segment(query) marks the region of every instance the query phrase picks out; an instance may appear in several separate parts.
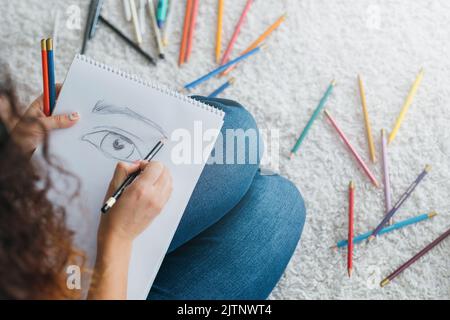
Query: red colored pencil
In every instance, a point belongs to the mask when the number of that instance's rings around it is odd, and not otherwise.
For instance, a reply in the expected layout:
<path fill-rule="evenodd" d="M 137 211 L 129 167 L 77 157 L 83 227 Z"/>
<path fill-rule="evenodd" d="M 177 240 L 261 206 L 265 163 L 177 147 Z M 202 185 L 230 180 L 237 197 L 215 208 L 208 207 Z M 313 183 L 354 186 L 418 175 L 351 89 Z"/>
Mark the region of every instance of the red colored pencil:
<path fill-rule="evenodd" d="M 247 0 L 246 6 L 245 7 L 237 24 L 234 32 L 231 39 L 223 56 L 220 64 L 223 65 L 227 62 L 228 62 L 231 52 L 236 41 L 239 35 L 240 31 L 245 19 L 248 12 L 253 2 L 253 0 Z"/>
<path fill-rule="evenodd" d="M 186 63 L 188 62 L 192 50 L 192 46 L 194 35 L 196 22 L 199 4 L 199 0 L 193 0 L 193 5 L 191 17 L 190 21 L 189 32 L 188 36 L 186 53 L 185 62 Z"/>
<path fill-rule="evenodd" d="M 182 38 L 181 45 L 180 43 L 179 61 L 178 63 L 180 67 L 185 61 L 186 55 L 186 49 L 188 38 L 189 32 L 189 28 L 192 12 L 193 0 L 186 0 L 186 9 L 184 23 Z"/>
<path fill-rule="evenodd" d="M 41 41 L 41 52 L 42 64 L 43 86 L 43 95 L 44 109 L 43 111 L 46 116 L 50 116 L 50 107 L 49 88 L 48 67 L 47 49 L 46 44 L 46 40 L 44 39 L 42 40 Z"/>
<path fill-rule="evenodd" d="M 355 187 L 353 181 L 351 181 L 349 187 L 349 219 L 348 240 L 348 255 L 347 264 L 348 274 L 350 278 L 352 274 L 353 262 L 353 249 L 354 227 L 354 189 Z"/>
<path fill-rule="evenodd" d="M 406 262 L 402 265 L 396 270 L 383 280 L 381 281 L 380 286 L 383 287 L 390 283 L 391 281 L 399 275 L 406 269 L 414 263 L 431 250 L 441 242 L 450 236 L 450 229 L 444 233 L 432 242 Z"/>

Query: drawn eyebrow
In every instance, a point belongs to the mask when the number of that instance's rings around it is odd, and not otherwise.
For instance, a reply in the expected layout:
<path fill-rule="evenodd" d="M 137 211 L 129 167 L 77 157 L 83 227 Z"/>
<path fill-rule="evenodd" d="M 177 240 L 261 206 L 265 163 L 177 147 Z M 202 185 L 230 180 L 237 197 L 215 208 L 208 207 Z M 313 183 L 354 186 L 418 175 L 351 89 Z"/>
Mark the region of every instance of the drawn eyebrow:
<path fill-rule="evenodd" d="M 151 120 L 139 114 L 132 110 L 127 107 L 121 107 L 108 103 L 103 100 L 99 100 L 95 105 L 91 112 L 94 113 L 104 115 L 110 115 L 114 114 L 119 115 L 125 115 L 136 120 L 143 122 L 160 132 L 163 137 L 167 139 L 167 135 L 163 129 L 158 124 Z"/>

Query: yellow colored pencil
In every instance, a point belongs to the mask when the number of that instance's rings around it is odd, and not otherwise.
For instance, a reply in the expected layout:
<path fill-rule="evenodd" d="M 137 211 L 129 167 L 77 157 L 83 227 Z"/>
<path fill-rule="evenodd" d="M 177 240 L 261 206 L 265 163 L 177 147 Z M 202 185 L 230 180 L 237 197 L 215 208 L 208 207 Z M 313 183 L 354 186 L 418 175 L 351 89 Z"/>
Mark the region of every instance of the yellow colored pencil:
<path fill-rule="evenodd" d="M 424 71 L 425 70 L 421 69 L 414 82 L 407 97 L 400 113 L 390 134 L 388 141 L 389 144 L 394 140 L 402 123 L 407 111 L 412 103 L 413 99 L 422 80 L 424 75 Z"/>
<path fill-rule="evenodd" d="M 274 23 L 268 28 L 264 31 L 264 33 L 259 36 L 248 48 L 241 53 L 241 55 L 245 54 L 249 52 L 257 47 L 274 31 L 285 21 L 287 15 L 285 14 L 284 14 Z M 237 65 L 231 67 L 224 71 L 221 75 L 223 76 L 229 74 Z"/>
<path fill-rule="evenodd" d="M 216 63 L 220 63 L 221 53 L 222 32 L 223 16 L 224 4 L 224 0 L 218 0 L 218 12 L 217 23 L 216 44 L 216 53 L 215 51 L 216 59 Z"/>
<path fill-rule="evenodd" d="M 361 101 L 364 117 L 366 131 L 368 144 L 369 147 L 370 157 L 373 163 L 377 162 L 376 161 L 376 156 L 374 143 L 372 133 L 369 117 L 366 99 L 364 87 L 362 79 L 360 75 L 358 75 L 359 88 L 360 92 Z"/>

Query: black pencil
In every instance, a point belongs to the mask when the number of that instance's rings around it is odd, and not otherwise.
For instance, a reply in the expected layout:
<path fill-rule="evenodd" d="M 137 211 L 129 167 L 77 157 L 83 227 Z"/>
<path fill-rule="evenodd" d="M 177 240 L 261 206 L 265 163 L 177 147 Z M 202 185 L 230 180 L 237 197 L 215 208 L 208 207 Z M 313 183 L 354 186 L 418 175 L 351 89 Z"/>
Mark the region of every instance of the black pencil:
<path fill-rule="evenodd" d="M 111 209 L 120 197 L 124 191 L 139 175 L 142 171 L 143 170 L 138 170 L 132 174 L 127 177 L 127 178 L 119 187 L 113 194 L 105 203 L 101 209 L 102 213 L 107 213 L 109 209 Z M 163 147 L 164 143 L 163 141 L 159 141 L 155 146 L 143 160 L 146 161 L 151 161 L 156 155 L 160 150 Z"/>

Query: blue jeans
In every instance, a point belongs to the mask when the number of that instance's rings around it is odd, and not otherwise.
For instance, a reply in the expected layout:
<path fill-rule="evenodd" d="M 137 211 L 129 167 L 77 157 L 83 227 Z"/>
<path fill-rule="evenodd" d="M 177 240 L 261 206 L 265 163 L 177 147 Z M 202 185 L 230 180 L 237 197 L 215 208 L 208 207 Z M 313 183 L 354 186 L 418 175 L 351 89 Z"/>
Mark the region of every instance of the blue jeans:
<path fill-rule="evenodd" d="M 278 282 L 298 244 L 305 220 L 305 208 L 303 200 L 297 188 L 288 180 L 278 175 L 264 176 L 259 173 L 259 162 L 252 164 L 210 164 L 206 165 L 183 216 L 148 298 L 157 300 L 164 299 L 266 299 Z M 222 109 L 226 114 L 222 131 L 226 145 L 225 129 L 257 129 L 254 119 L 242 106 L 231 100 L 195 98 Z"/>

